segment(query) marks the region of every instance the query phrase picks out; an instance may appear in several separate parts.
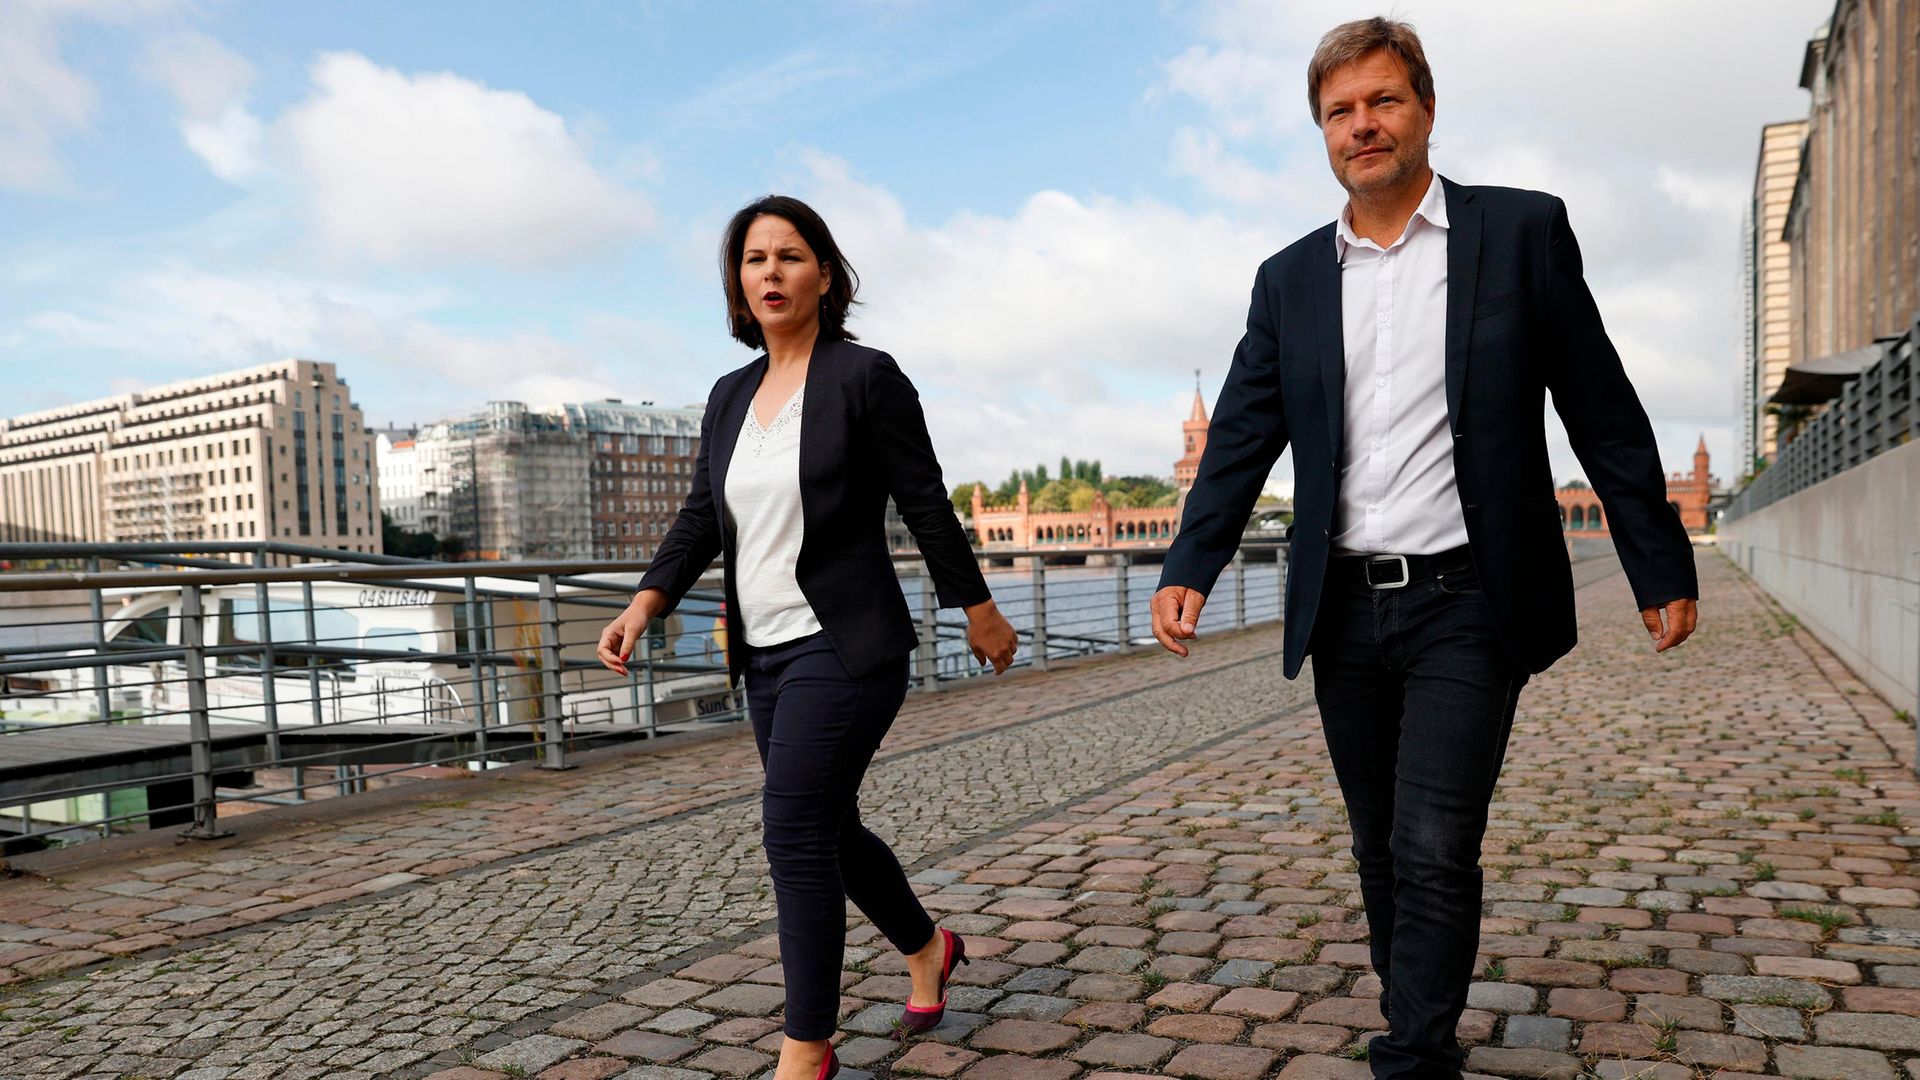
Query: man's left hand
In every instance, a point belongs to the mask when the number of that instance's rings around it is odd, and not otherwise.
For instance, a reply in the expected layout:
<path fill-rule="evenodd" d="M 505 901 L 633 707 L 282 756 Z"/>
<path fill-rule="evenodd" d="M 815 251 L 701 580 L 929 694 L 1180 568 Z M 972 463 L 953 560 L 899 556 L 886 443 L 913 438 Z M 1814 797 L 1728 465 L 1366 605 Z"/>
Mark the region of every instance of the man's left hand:
<path fill-rule="evenodd" d="M 1697 601 L 1683 598 L 1670 601 L 1663 607 L 1650 607 L 1641 610 L 1644 625 L 1653 639 L 1656 654 L 1681 645 L 1691 634 L 1697 626 Z"/>

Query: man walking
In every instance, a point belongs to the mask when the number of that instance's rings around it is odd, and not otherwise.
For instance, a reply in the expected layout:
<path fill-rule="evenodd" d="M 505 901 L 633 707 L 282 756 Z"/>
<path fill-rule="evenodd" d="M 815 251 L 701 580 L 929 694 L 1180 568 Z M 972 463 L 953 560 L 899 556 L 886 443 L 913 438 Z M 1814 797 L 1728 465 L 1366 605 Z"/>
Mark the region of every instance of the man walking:
<path fill-rule="evenodd" d="M 1309 652 L 1329 753 L 1347 805 L 1388 1032 L 1370 1045 L 1374 1077 L 1457 1078 L 1464 1058 L 1454 1034 L 1473 972 L 1481 905 L 1480 845 L 1521 687 L 1575 645 L 1574 593 L 1546 449 L 1543 399 L 1548 393 L 1607 515 L 1617 550 L 1656 652 L 1677 646 L 1694 630 L 1698 589 L 1690 543 L 1666 493 L 1651 426 L 1598 317 L 1562 201 L 1541 192 L 1458 185 L 1431 172 L 1427 158 L 1436 105 L 1432 75 L 1412 27 L 1379 17 L 1340 25 L 1322 39 L 1308 70 L 1308 99 L 1347 203 L 1340 217 L 1267 260 L 1257 272 L 1246 328 L 1218 402 L 1203 459 L 1153 602 L 1155 637 L 1184 657 L 1208 593 L 1236 548 L 1256 497 L 1283 448 L 1294 446 L 1296 511 L 1285 611 L 1284 674 L 1295 678 Z"/>

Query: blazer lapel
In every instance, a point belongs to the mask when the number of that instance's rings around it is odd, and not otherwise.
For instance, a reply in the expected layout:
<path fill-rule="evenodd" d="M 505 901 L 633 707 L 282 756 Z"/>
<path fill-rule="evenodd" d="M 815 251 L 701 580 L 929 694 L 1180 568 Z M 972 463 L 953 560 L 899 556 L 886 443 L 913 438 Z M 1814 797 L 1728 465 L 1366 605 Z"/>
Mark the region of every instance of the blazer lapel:
<path fill-rule="evenodd" d="M 726 477 L 742 426 L 767 367 L 767 357 L 763 355 L 751 365 L 746 375 L 737 381 L 730 397 L 723 402 L 711 403 L 711 407 L 718 409 L 709 460 L 710 482 L 724 528 L 731 530 L 731 518 L 725 506 Z"/>
<path fill-rule="evenodd" d="M 1341 273 L 1333 227 L 1328 227 L 1326 242 L 1321 251 L 1308 253 L 1308 272 L 1312 289 L 1316 331 L 1316 342 L 1328 420 L 1331 460 L 1337 464 L 1342 458 L 1343 439 L 1345 368 Z"/>
<path fill-rule="evenodd" d="M 1482 232 L 1482 213 L 1468 191 L 1442 177 L 1448 217 L 1448 273 L 1445 330 L 1445 387 L 1451 433 L 1457 437 L 1461 430 L 1461 411 L 1468 364 Z"/>
<path fill-rule="evenodd" d="M 810 478 L 815 475 L 813 470 L 821 460 L 823 442 L 839 424 L 829 425 L 823 418 L 823 412 L 833 405 L 836 396 L 825 391 L 833 374 L 830 369 L 837 350 L 837 342 L 824 342 L 816 338 L 803 380 L 804 394 L 802 404 L 798 460 L 803 523 L 806 522 L 806 496 Z"/>

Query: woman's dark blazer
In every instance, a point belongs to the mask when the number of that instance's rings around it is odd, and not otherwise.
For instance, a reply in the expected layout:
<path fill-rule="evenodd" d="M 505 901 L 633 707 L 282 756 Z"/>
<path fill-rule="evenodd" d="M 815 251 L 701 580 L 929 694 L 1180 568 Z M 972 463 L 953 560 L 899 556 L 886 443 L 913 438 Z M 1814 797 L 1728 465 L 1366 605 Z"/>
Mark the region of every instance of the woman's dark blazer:
<path fill-rule="evenodd" d="M 817 342 L 805 378 L 799 462 L 804 531 L 796 572 L 797 583 L 842 662 L 856 676 L 868 674 L 917 647 L 918 638 L 890 557 L 885 531 L 886 502 L 891 495 L 932 575 L 941 607 L 971 606 L 991 598 L 971 546 L 959 524 L 931 444 L 917 392 L 889 354 L 846 341 Z M 727 472 L 741 427 L 769 363 L 764 355 L 717 380 L 705 408 L 695 471 L 689 495 L 638 587 L 664 591 L 670 613 L 718 554 L 731 566 L 736 554 L 735 526 L 724 499 Z M 746 647 L 733 574 L 724 574 L 730 681 L 739 683 Z"/>

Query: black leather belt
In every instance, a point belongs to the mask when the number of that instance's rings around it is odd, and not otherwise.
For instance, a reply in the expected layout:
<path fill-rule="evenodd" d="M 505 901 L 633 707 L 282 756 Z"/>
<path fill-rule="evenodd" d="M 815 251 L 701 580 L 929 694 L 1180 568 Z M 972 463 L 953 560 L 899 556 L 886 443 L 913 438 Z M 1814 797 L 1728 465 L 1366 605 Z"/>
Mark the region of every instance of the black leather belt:
<path fill-rule="evenodd" d="M 1463 545 L 1454 549 L 1438 553 L 1423 555 L 1378 554 L 1362 556 L 1339 556 L 1331 560 L 1330 569 L 1343 580 L 1364 585 L 1374 590 L 1400 588 L 1416 581 L 1469 570 L 1473 566 L 1469 548 Z"/>

